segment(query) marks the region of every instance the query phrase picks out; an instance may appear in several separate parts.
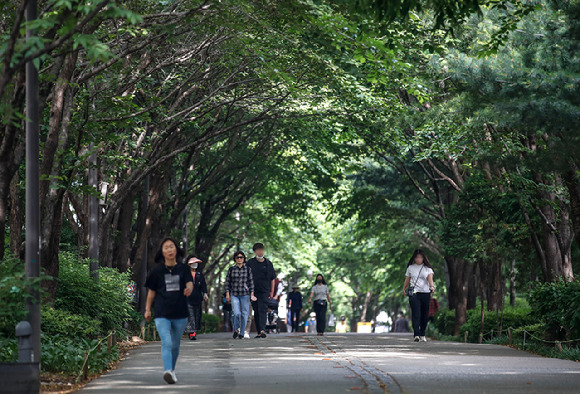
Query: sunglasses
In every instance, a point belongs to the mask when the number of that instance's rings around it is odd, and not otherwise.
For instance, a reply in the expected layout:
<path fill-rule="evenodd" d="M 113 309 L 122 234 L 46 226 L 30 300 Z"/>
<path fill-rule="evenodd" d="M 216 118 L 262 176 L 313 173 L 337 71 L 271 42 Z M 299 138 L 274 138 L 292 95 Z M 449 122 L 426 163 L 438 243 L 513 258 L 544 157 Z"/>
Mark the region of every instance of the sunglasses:
<path fill-rule="evenodd" d="M 244 256 L 240 255 L 239 256 L 235 256 L 235 259 L 244 259 Z"/>

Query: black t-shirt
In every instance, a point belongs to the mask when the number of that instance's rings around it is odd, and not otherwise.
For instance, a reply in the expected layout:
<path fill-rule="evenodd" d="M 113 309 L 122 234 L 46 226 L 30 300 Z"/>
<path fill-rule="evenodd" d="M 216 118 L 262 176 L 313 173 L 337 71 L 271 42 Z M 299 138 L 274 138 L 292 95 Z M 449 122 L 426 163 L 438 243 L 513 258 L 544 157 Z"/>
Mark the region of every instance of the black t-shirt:
<path fill-rule="evenodd" d="M 276 278 L 276 273 L 273 267 L 273 265 L 268 259 L 264 259 L 261 263 L 255 257 L 249 260 L 245 263 L 251 268 L 254 280 L 255 294 L 269 294 L 271 290 L 271 281 Z"/>
<path fill-rule="evenodd" d="M 156 292 L 154 302 L 155 318 L 179 319 L 188 317 L 187 306 L 187 297 L 183 294 L 187 283 L 193 281 L 190 269 L 187 265 L 179 263 L 170 270 L 164 264 L 160 264 L 152 270 L 147 279 L 145 286 L 150 289 Z"/>

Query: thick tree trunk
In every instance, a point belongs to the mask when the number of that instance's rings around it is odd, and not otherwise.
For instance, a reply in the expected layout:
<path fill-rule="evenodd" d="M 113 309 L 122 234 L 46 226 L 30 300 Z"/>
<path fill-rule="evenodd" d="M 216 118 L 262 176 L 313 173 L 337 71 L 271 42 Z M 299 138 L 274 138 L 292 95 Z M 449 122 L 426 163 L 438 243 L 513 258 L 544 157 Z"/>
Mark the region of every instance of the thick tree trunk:
<path fill-rule="evenodd" d="M 501 309 L 503 296 L 502 265 L 502 261 L 495 255 L 494 260 L 488 267 L 487 284 L 487 307 L 489 311 Z"/>
<path fill-rule="evenodd" d="M 368 309 L 369 309 L 369 305 L 374 292 L 370 291 L 367 291 L 365 295 L 365 297 L 361 313 L 360 321 L 362 322 L 366 322 Z"/>
<path fill-rule="evenodd" d="M 515 263 L 515 259 L 512 259 L 511 263 L 510 272 L 510 285 L 509 289 L 510 295 L 510 306 L 515 307 L 516 303 L 516 276 Z"/>
<path fill-rule="evenodd" d="M 123 204 L 119 215 L 118 230 L 118 242 L 114 249 L 113 258 L 113 266 L 123 272 L 127 271 L 130 267 L 130 263 L 129 259 L 131 254 L 131 230 L 134 212 L 133 205 L 133 196 L 129 196 Z"/>
<path fill-rule="evenodd" d="M 463 259 L 447 256 L 445 258 L 449 265 L 450 281 L 450 287 L 448 291 L 453 294 L 453 299 L 455 303 L 455 314 L 454 335 L 458 335 L 461 326 L 466 323 L 467 313 L 467 300 L 469 277 L 472 271 L 472 264 L 468 264 Z"/>

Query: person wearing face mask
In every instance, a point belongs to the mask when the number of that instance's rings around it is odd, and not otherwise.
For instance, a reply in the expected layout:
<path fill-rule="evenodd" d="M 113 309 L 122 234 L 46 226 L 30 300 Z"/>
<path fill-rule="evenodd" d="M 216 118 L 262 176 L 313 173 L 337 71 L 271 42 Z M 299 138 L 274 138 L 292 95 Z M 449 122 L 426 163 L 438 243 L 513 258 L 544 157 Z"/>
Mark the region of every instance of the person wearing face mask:
<path fill-rule="evenodd" d="M 194 255 L 190 255 L 185 260 L 191 271 L 194 285 L 192 294 L 187 298 L 188 308 L 188 322 L 185 330 L 188 335 L 190 340 L 197 340 L 197 332 L 201 329 L 202 317 L 202 301 L 208 302 L 208 294 L 206 280 L 199 268 L 202 261 Z"/>
<path fill-rule="evenodd" d="M 275 292 L 275 280 L 277 276 L 271 261 L 264 257 L 265 248 L 262 243 L 256 243 L 253 247 L 255 257 L 247 261 L 247 265 L 252 271 L 255 289 L 255 293 L 256 301 L 251 302 L 254 313 L 254 320 L 258 335 L 255 338 L 266 338 L 265 326 L 267 319 L 268 300 L 274 298 Z"/>
<path fill-rule="evenodd" d="M 326 316 L 327 308 L 332 306 L 328 288 L 322 274 L 317 274 L 314 286 L 313 286 L 310 294 L 309 303 L 314 301 L 313 308 L 316 314 L 316 327 L 318 336 L 323 336 L 326 326 Z"/>

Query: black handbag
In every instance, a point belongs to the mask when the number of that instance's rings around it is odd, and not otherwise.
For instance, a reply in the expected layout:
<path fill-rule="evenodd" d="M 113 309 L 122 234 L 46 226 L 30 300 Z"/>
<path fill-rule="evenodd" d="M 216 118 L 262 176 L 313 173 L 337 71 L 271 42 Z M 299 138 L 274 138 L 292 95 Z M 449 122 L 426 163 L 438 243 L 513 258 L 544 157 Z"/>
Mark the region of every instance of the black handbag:
<path fill-rule="evenodd" d="M 320 307 L 326 307 L 327 305 L 327 301 L 325 300 L 316 300 L 315 303 L 317 305 Z"/>
<path fill-rule="evenodd" d="M 415 286 L 417 283 L 423 268 L 424 268 L 424 265 L 422 265 L 422 266 L 417 277 L 413 286 L 409 286 L 408 291 L 407 289 L 407 294 L 409 298 L 414 296 L 415 292 L 414 291 Z"/>

